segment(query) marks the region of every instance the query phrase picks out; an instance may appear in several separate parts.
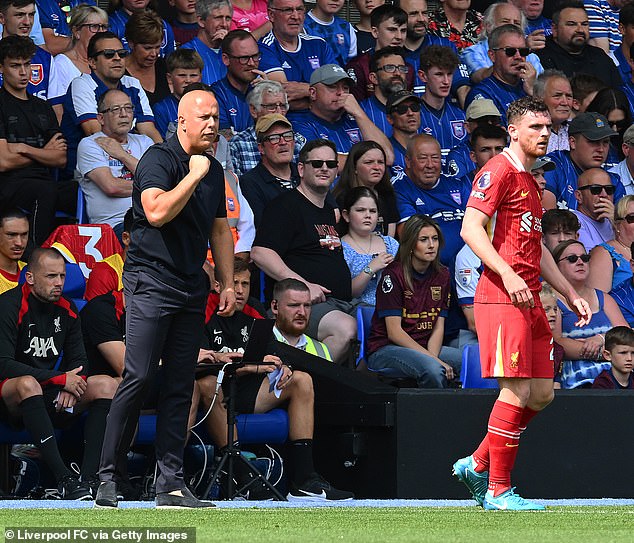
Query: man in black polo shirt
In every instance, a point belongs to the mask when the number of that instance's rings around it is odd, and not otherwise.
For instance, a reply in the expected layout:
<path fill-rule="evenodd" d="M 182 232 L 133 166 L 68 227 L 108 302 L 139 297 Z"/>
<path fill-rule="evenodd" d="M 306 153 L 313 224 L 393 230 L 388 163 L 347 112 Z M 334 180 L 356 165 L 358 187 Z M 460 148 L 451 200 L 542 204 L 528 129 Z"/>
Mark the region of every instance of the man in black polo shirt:
<path fill-rule="evenodd" d="M 297 188 L 278 197 L 266 206 L 251 252 L 252 259 L 269 277 L 277 281 L 290 277 L 305 282 L 309 288 L 313 305 L 307 334 L 327 344 L 334 361 L 341 363 L 346 361 L 352 340 L 356 337 L 356 320 L 352 315 L 357 311 L 351 301 L 351 275 L 343 256 L 340 238 L 336 230 L 336 212 L 326 199 L 337 172 L 337 149 L 331 141 L 324 139 L 316 139 L 307 143 L 300 153 L 298 166 L 301 182 Z"/>
<path fill-rule="evenodd" d="M 31 60 L 36 51 L 36 46 L 28 36 L 7 36 L 0 41 L 0 68 L 3 78 L 3 84 L 0 90 L 0 169 L 2 173 L 0 183 L 0 199 L 4 204 L 20 208 L 32 213 L 31 237 L 38 246 L 48 237 L 52 230 L 56 207 L 58 189 L 67 185 L 56 185 L 51 174 L 51 169 L 62 167 L 66 164 L 66 143 L 62 135 L 53 109 L 46 101 L 27 93 L 31 68 Z M 76 200 L 76 191 L 64 200 Z"/>
<path fill-rule="evenodd" d="M 297 187 L 299 183 L 299 176 L 296 165 L 293 161 L 295 141 L 291 122 L 284 116 L 278 113 L 273 113 L 262 116 L 258 119 L 255 126 L 255 131 L 261 158 L 259 163 L 252 169 L 240 177 L 240 187 L 254 214 L 254 220 L 256 228 L 260 225 L 265 205 L 278 196 Z"/>
<path fill-rule="evenodd" d="M 196 361 L 204 327 L 205 307 L 209 284 L 203 269 L 209 239 L 215 264 L 215 275 L 221 289 L 219 307 L 220 314 L 231 315 L 235 305 L 233 286 L 233 241 L 226 217 L 224 178 L 220 163 L 206 153 L 213 143 L 218 116 L 218 105 L 213 95 L 204 91 L 191 91 L 179 101 L 178 126 L 175 136 L 148 149 L 138 164 L 133 186 L 133 224 L 123 277 L 126 306 L 126 349 L 124 378 L 113 401 L 104 441 L 100 471 L 101 484 L 96 497 L 97 507 L 118 507 L 116 482 L 123 474 L 128 450 L 134 435 L 140 408 L 161 359 L 163 379 L 159 401 L 155 444 L 158 468 L 156 508 L 207 507 L 214 505 L 194 497 L 184 484 L 182 465 L 189 407 L 191 402 Z"/>

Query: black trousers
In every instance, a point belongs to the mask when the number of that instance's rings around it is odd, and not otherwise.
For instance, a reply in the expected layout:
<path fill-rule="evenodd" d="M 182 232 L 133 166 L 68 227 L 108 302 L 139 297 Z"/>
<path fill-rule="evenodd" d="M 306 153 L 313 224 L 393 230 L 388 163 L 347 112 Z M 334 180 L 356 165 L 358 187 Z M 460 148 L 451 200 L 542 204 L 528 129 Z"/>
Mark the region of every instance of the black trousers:
<path fill-rule="evenodd" d="M 127 455 L 133 439 L 141 407 L 161 361 L 163 374 L 162 385 L 159 396 L 155 446 L 159 473 L 156 485 L 157 493 L 179 490 L 184 487 L 182 467 L 188 417 L 191 401 L 196 363 L 204 326 L 204 311 L 209 285 L 201 276 L 200 285 L 189 285 L 187 291 L 160 281 L 144 271 L 124 272 L 124 293 L 126 304 L 126 344 L 125 367 L 123 379 L 112 402 L 105 434 L 99 474 L 101 481 L 118 481 L 126 472 Z"/>

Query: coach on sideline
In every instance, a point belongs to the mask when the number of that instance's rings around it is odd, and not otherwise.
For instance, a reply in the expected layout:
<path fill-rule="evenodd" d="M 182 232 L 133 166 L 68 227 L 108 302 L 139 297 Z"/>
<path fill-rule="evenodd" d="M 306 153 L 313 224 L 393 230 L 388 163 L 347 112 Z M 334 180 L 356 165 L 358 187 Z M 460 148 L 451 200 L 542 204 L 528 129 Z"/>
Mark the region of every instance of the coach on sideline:
<path fill-rule="evenodd" d="M 162 377 L 155 442 L 158 469 L 156 507 L 184 508 L 213 507 L 213 503 L 197 500 L 183 482 L 183 455 L 198 352 L 202 337 L 209 284 L 203 269 L 209 239 L 215 264 L 216 279 L 220 284 L 219 314 L 226 317 L 233 313 L 235 305 L 233 286 L 233 239 L 227 222 L 223 171 L 220 163 L 207 153 L 215 136 L 214 124 L 218 122 L 218 104 L 212 94 L 204 91 L 193 91 L 183 96 L 179 104 L 177 134 L 163 143 L 152 146 L 139 161 L 133 185 L 133 222 L 123 278 L 126 307 L 126 348 L 124 377 L 113 400 L 105 435 L 99 475 L 101 481 L 95 501 L 97 507 L 118 507 L 116 481 L 125 473 L 125 464 L 145 395 L 162 359 Z"/>

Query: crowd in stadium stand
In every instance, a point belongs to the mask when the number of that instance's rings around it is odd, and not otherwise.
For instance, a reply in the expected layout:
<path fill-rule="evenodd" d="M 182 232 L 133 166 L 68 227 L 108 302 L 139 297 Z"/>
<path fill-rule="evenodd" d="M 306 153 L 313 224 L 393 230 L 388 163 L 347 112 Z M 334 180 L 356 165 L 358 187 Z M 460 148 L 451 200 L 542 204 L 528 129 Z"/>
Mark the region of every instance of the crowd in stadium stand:
<path fill-rule="evenodd" d="M 531 170 L 542 194 L 544 242 L 563 274 L 588 301 L 595 316 L 583 330 L 574 327 L 575 315 L 560 296 L 546 285 L 542 298 L 554 336 L 556 388 L 634 388 L 631 364 L 624 366 L 613 345 L 633 345 L 626 329 L 634 324 L 634 2 L 623 0 L 564 0 L 550 3 L 522 0 L 479 2 L 480 14 L 468 0 L 353 0 L 359 21 L 349 23 L 344 0 L 319 0 L 307 7 L 302 0 L 113 0 L 109 1 L 0 0 L 0 209 L 0 378 L 5 422 L 18 420 L 30 431 L 64 498 L 87 499 L 95 480 L 99 446 L 110 401 L 123 370 L 125 312 L 121 276 L 135 219 L 130 211 L 136 165 L 147 148 L 175 135 L 181 96 L 194 89 L 212 92 L 218 105 L 217 139 L 211 151 L 224 170 L 227 216 L 234 237 L 240 317 L 229 329 L 214 315 L 213 262 L 207 263 L 211 286 L 206 333 L 200 361 L 220 361 L 240 346 L 238 329 L 269 311 L 276 319 L 276 338 L 329 361 L 408 380 L 427 388 L 459 387 L 463 347 L 477 342 L 472 300 L 483 265 L 459 235 L 474 176 L 507 145 L 506 110 L 511 102 L 529 94 L 546 102 L 552 121 L 548 152 Z M 90 426 L 80 479 L 64 464 L 51 433 L 57 417 L 90 404 Z M 82 264 L 87 283 L 80 326 L 76 304 L 59 297 L 62 287 L 51 279 L 63 261 Z M 310 423 L 290 425 L 297 485 L 312 475 L 312 412 Z M 49 238 L 59 223 L 97 225 L 113 246 L 56 239 Z M 310 375 L 300 373 L 286 398 L 291 406 L 314 402 Z M 370 308 L 362 359 L 357 360 L 357 319 Z M 215 375 L 197 380 L 201 409 L 215 385 Z M 30 327 L 50 312 L 57 320 L 31 337 Z M 251 378 L 251 400 L 241 408 L 252 413 L 261 376 Z M 282 310 L 285 291 L 293 292 L 295 312 Z M 212 424 L 208 430 L 222 448 L 227 438 Z M 258 397 L 258 409 L 281 403 Z M 348 499 L 349 493 L 332 488 L 334 499 Z M 42 249 L 56 246 L 64 260 Z M 56 411 L 49 416 L 46 404 L 56 399 Z M 605 334 L 617 327 L 608 348 Z M 62 350 L 65 363 L 55 365 Z"/>

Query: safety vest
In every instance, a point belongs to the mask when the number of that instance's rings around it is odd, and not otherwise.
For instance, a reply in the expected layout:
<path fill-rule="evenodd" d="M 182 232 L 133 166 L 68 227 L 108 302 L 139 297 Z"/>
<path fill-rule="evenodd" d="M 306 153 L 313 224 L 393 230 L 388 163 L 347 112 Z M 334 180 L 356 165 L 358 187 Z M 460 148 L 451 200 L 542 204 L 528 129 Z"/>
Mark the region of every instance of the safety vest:
<path fill-rule="evenodd" d="M 332 359 L 327 346 L 323 343 L 312 338 L 306 335 L 307 344 L 306 342 L 305 351 L 308 353 L 325 359 L 332 362 Z"/>

